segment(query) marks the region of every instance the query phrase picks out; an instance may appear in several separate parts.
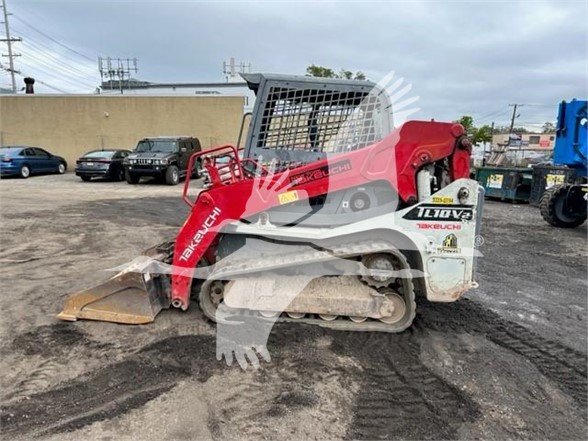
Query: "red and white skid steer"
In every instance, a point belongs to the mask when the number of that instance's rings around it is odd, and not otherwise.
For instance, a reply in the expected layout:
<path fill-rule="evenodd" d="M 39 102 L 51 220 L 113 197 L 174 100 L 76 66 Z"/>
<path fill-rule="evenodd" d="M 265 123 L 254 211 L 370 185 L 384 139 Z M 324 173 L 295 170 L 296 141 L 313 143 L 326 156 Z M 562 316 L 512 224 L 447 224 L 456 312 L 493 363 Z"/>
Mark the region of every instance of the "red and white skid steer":
<path fill-rule="evenodd" d="M 206 170 L 204 188 L 193 200 L 189 195 L 190 178 L 186 179 L 183 196 L 191 211 L 175 240 L 149 249 L 141 262 L 132 264 L 104 284 L 72 295 L 59 315 L 62 320 L 93 319 L 133 324 L 150 323 L 161 309 L 172 307 L 186 310 L 196 300 L 207 317 L 216 321 L 219 305 L 261 317 L 315 324 L 345 330 L 399 332 L 409 327 L 415 315 L 415 294 L 436 302 L 452 302 L 477 285 L 474 278 L 484 191 L 476 181 L 469 179 L 471 146 L 460 124 L 411 120 L 392 130 L 389 98 L 377 85 L 366 81 L 337 80 L 280 75 L 248 74 L 243 76 L 257 96 L 242 157 L 234 146 L 223 146 L 192 155 L 189 171 L 201 156 Z M 284 295 L 280 287 L 298 285 L 295 295 Z"/>

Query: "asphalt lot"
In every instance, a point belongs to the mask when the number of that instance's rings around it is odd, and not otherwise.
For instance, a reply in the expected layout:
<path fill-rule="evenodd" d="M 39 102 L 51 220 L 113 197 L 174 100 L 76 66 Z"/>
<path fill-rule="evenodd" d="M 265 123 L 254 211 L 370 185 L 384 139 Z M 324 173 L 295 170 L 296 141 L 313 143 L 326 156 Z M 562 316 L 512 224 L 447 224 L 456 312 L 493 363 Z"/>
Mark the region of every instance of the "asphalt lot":
<path fill-rule="evenodd" d="M 485 241 L 478 271 L 479 287 L 456 304 L 432 304 L 421 301 L 413 328 L 399 335 L 336 332 L 303 325 L 277 324 L 268 343 L 273 360 L 257 371 L 227 367 L 215 359 L 215 327 L 203 318 L 195 304 L 188 312 L 163 311 L 152 326 L 129 326 L 92 322 L 62 323 L 55 318 L 68 294 L 96 284 L 113 274 L 107 270 L 130 260 L 150 246 L 173 237 L 188 212 L 180 197 L 181 187 L 103 182 L 84 183 L 71 174 L 0 180 L 0 277 L 2 292 L 0 299 L 0 402 L 2 406 L 0 437 L 7 440 L 38 438 L 51 440 L 274 439 L 585 439 L 587 431 L 587 227 L 564 231 L 546 225 L 535 207 L 487 201 L 482 232 Z"/>

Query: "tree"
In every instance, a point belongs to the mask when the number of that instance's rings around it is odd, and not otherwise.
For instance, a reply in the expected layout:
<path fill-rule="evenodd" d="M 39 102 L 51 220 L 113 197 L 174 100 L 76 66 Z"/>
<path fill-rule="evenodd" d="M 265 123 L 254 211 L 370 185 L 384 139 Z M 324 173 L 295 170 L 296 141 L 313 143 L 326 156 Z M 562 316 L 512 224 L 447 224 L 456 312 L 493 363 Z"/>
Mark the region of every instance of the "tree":
<path fill-rule="evenodd" d="M 463 126 L 465 130 L 468 135 L 471 135 L 474 128 L 473 122 L 473 118 L 468 115 L 464 115 L 455 122 L 457 122 Z"/>
<path fill-rule="evenodd" d="M 359 71 L 354 74 L 352 71 L 341 69 L 339 73 L 336 73 L 333 69 L 325 67 L 312 64 L 306 68 L 306 75 L 311 77 L 334 78 L 364 80 L 367 78 L 363 72 Z"/>
<path fill-rule="evenodd" d="M 549 121 L 545 122 L 542 129 L 543 133 L 551 133 L 555 132 L 555 124 Z"/>
<path fill-rule="evenodd" d="M 341 70 L 338 76 L 339 78 L 352 79 L 353 79 L 353 72 L 348 70 L 341 69 Z"/>
<path fill-rule="evenodd" d="M 473 118 L 468 115 L 464 115 L 456 121 L 455 121 L 463 126 L 465 130 L 467 135 L 471 138 L 473 144 L 476 144 L 484 142 L 492 142 L 492 130 L 490 126 L 486 125 L 479 128 L 475 127 L 473 122 Z"/>
<path fill-rule="evenodd" d="M 508 134 L 510 130 L 509 126 L 495 126 L 494 133 L 497 134 Z"/>
<path fill-rule="evenodd" d="M 522 127 L 514 127 L 511 133 L 518 134 L 528 133 L 528 130 L 526 128 Z"/>
<path fill-rule="evenodd" d="M 318 66 L 313 64 L 309 66 L 308 66 L 306 70 L 306 75 L 309 76 L 316 77 L 331 78 L 335 78 L 338 76 L 337 75 L 332 69 L 321 66 Z"/>
<path fill-rule="evenodd" d="M 473 138 L 472 140 L 473 144 L 484 143 L 493 141 L 492 140 L 492 130 L 490 126 L 486 125 L 483 126 L 479 128 L 474 128 Z"/>

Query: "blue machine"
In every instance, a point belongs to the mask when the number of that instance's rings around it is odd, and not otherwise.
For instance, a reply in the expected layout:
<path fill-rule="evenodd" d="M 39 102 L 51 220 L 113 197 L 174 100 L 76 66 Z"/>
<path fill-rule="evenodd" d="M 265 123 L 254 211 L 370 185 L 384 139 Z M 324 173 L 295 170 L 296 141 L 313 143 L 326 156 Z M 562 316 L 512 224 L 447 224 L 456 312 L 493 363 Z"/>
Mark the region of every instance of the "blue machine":
<path fill-rule="evenodd" d="M 584 177 L 588 176 L 587 162 L 588 148 L 588 134 L 587 130 L 588 126 L 587 101 L 574 99 L 569 102 L 563 101 L 560 103 L 557 122 L 556 135 L 553 160 L 555 165 L 565 165 L 571 168 L 577 169 L 577 174 Z"/>
<path fill-rule="evenodd" d="M 588 122 L 587 101 L 574 99 L 570 102 L 562 101 L 559 107 L 553 161 L 555 166 L 564 166 L 575 171 L 576 176 L 583 178 L 584 184 L 565 183 L 549 188 L 544 192 L 540 203 L 541 215 L 551 225 L 563 228 L 573 228 L 582 224 L 587 220 L 588 194 L 588 187 L 586 180 L 588 173 L 588 131 Z"/>

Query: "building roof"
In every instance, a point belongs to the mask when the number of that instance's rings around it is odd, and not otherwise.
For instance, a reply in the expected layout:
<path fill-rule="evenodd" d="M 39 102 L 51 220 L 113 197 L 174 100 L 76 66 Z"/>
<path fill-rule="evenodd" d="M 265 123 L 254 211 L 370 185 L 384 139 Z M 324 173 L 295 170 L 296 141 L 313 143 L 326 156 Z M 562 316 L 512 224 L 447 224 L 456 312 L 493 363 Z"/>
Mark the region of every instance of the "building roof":
<path fill-rule="evenodd" d="M 196 83 L 188 82 L 190 83 L 159 83 L 135 80 L 123 80 L 122 85 L 124 89 L 133 89 L 137 90 L 144 89 L 180 88 L 222 88 L 243 87 L 247 87 L 247 83 L 243 82 L 218 82 Z M 110 80 L 102 82 L 101 87 L 103 90 L 112 89 L 119 89 L 120 85 L 118 80 Z"/>
<path fill-rule="evenodd" d="M 205 82 L 199 83 L 195 82 L 177 83 L 168 82 L 162 83 L 144 81 L 133 79 L 121 81 L 124 89 L 152 89 L 175 88 L 223 88 L 248 87 L 252 90 L 256 90 L 263 79 L 268 80 L 272 80 L 315 83 L 330 83 L 342 85 L 346 85 L 374 87 L 376 84 L 368 80 L 361 80 L 330 78 L 312 77 L 304 75 L 295 75 L 264 73 L 242 73 L 241 77 L 245 80 L 241 82 Z M 121 85 L 118 80 L 102 81 L 101 87 L 103 90 L 108 89 L 119 89 Z"/>

